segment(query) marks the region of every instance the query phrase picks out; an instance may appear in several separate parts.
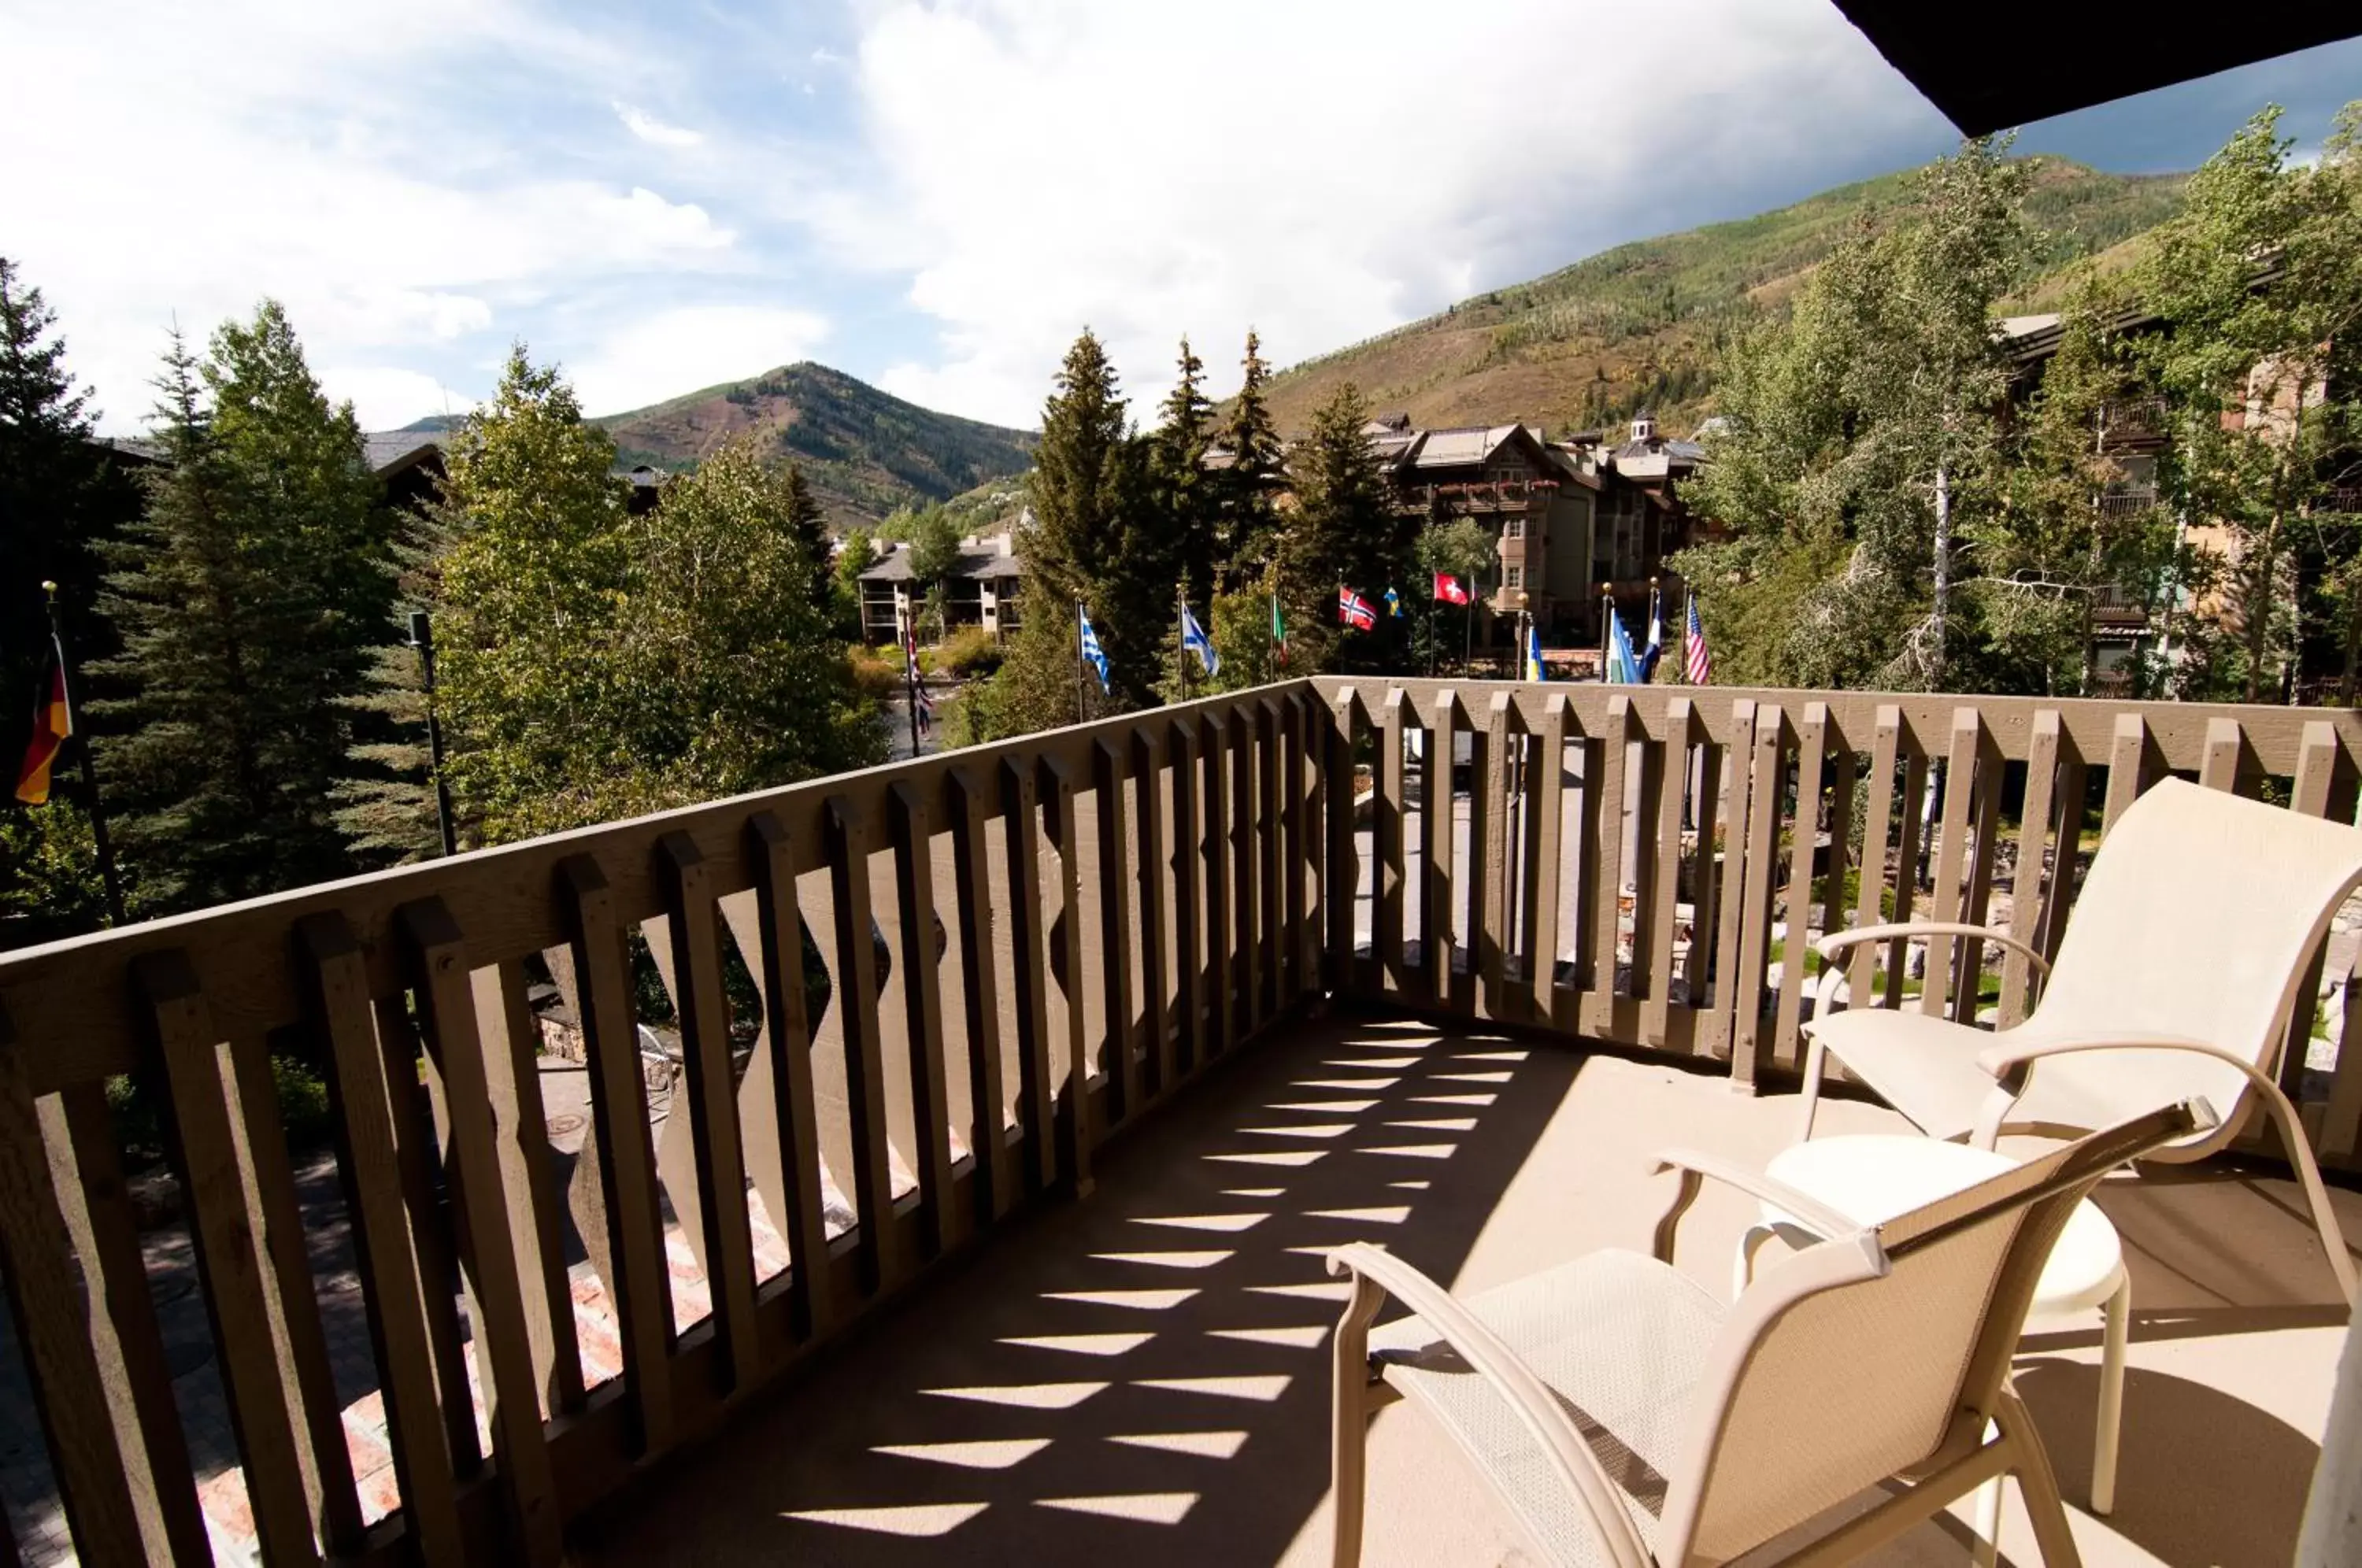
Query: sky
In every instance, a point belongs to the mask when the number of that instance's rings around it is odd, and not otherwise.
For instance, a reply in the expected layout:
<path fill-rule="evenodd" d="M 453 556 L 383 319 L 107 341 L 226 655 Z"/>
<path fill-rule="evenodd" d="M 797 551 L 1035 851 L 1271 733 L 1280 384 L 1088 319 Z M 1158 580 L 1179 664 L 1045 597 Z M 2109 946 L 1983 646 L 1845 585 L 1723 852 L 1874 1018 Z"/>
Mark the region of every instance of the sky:
<path fill-rule="evenodd" d="M 47 296 L 108 434 L 142 428 L 169 330 L 202 338 L 267 295 L 284 303 L 323 384 L 373 429 L 465 408 L 490 392 L 512 341 L 564 366 L 590 413 L 613 413 L 809 358 L 931 407 L 1018 426 L 1034 425 L 1061 354 L 1086 325 L 1100 334 L 1142 414 L 1169 384 L 1177 337 L 1191 335 L 1217 397 L 1233 390 L 1247 327 L 1284 366 L 1623 241 L 1755 212 L 1947 151 L 1956 134 L 1825 0 L 1197 1 L 1186 6 L 1117 0 L 0 0 L 10 78 L 0 117 L 10 168 L 0 248 Z M 2362 40 L 2325 48 L 2026 128 L 2019 146 L 2128 172 L 2192 168 L 2261 103 L 2281 101 L 2300 145 L 2317 145 L 2339 103 L 2362 94 Z"/>

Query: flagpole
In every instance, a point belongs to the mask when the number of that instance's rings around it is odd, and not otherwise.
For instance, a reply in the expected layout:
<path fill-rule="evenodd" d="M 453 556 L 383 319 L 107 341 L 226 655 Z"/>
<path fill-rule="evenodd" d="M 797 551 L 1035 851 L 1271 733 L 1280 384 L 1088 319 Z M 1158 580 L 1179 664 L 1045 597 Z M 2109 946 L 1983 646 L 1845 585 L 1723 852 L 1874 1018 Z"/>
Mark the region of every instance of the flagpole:
<path fill-rule="evenodd" d="M 1437 673 L 1438 653 L 1438 631 L 1436 625 L 1436 613 L 1439 599 L 1435 591 L 1437 575 L 1430 568 L 1430 599 L 1429 621 L 1430 662 L 1429 678 L 1434 679 Z"/>
<path fill-rule="evenodd" d="M 1086 613 L 1084 602 L 1078 598 L 1075 602 L 1075 627 L 1076 635 L 1076 663 L 1077 713 L 1077 723 L 1087 723 L 1086 662 L 1084 649 L 1083 634 Z"/>
<path fill-rule="evenodd" d="M 93 832 L 94 850 L 107 906 L 110 926 L 118 927 L 127 922 L 120 881 L 101 801 L 93 756 L 93 738 L 84 730 L 75 695 L 77 675 L 62 635 L 57 598 L 58 583 L 45 580 L 42 584 L 46 595 L 48 615 L 66 699 L 69 732 L 81 740 L 79 766 L 86 796 L 86 808 Z"/>
<path fill-rule="evenodd" d="M 906 698 L 912 757 L 917 757 L 921 753 L 915 646 L 915 629 L 916 607 L 914 602 L 906 613 L 902 633 L 903 650 L 906 657 Z"/>
<path fill-rule="evenodd" d="M 1604 683 L 1610 679 L 1610 663 L 1615 610 L 1611 588 L 1603 585 L 1602 596 L 1603 609 L 1601 655 L 1601 678 Z"/>
<path fill-rule="evenodd" d="M 1186 599 L 1187 580 L 1185 576 L 1176 585 L 1176 665 L 1181 700 L 1185 703 L 1189 701 L 1187 667 L 1189 653 L 1187 636 L 1187 605 Z"/>
<path fill-rule="evenodd" d="M 435 701 L 436 687 L 430 615 L 420 610 L 410 614 L 410 646 L 417 652 L 420 662 L 421 682 L 426 708 L 430 770 L 436 790 L 438 834 L 445 858 L 457 854 L 455 820 L 447 783 L 444 774 L 442 740 Z"/>
<path fill-rule="evenodd" d="M 1660 578 L 1652 575 L 1650 581 L 1650 618 L 1649 626 L 1651 632 L 1657 634 L 1658 663 L 1661 663 L 1661 612 Z M 1649 682 L 1655 683 L 1655 668 L 1653 665 L 1649 671 Z"/>

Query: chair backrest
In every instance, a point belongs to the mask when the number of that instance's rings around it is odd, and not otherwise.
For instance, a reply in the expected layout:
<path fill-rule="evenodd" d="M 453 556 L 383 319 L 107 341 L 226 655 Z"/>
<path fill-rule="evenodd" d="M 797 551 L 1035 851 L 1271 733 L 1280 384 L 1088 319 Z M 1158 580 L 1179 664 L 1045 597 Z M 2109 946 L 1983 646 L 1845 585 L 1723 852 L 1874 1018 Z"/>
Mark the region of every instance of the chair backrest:
<path fill-rule="evenodd" d="M 2022 1027 L 2043 1038 L 2131 1032 L 2195 1038 L 2270 1071 L 2308 962 L 2345 896 L 2362 880 L 2362 830 L 2169 778 L 2156 785 L 2126 809 L 2090 866 L 2037 1009 Z M 2203 1097 L 2231 1122 L 2249 1087 L 2236 1068 L 2188 1053 L 2162 1051 L 2057 1058 L 2036 1069 L 2036 1080 L 2054 1073 L 2138 1090 L 2138 1099 L 2108 1098 L 2118 1111 Z"/>
<path fill-rule="evenodd" d="M 1871 1229 L 1811 1247 L 1765 1270 L 1732 1309 L 1693 1397 L 1686 1461 L 1669 1481 L 1660 1560 L 1668 1566 L 1729 1560 L 1893 1475 L 1966 1452 L 1981 1441 L 2052 1243 L 2074 1208 L 2109 1171 L 2155 1148 L 2207 1128 L 2213 1113 L 2202 1103 L 2169 1107 L 2102 1132 Z"/>

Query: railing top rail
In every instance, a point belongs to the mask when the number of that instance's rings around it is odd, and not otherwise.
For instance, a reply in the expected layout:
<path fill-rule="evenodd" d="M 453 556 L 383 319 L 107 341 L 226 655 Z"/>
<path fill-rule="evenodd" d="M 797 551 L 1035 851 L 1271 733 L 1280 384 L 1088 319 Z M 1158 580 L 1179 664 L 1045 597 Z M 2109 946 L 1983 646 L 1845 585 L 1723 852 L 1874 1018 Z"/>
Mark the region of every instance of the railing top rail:
<path fill-rule="evenodd" d="M 594 825 L 0 954 L 0 1011 L 13 1026 L 35 1094 L 131 1070 L 138 1065 L 140 1033 L 127 978 L 129 964 L 145 952 L 182 948 L 205 979 L 215 1023 L 223 1038 L 245 1038 L 297 1022 L 304 1013 L 290 959 L 292 933 L 304 916 L 333 909 L 349 922 L 364 950 L 372 993 L 388 995 L 402 984 L 398 942 L 392 940 L 396 911 L 412 901 L 440 897 L 468 934 L 472 958 L 485 964 L 562 944 L 570 935 L 553 888 L 561 862 L 588 854 L 606 877 L 618 914 L 632 924 L 657 916 L 667 906 L 656 853 L 659 839 L 679 832 L 696 844 L 716 892 L 725 896 L 753 888 L 758 869 L 745 842 L 748 818 L 767 812 L 783 826 L 806 868 L 817 865 L 824 802 L 842 795 L 882 827 L 887 793 L 901 783 L 936 799 L 953 769 L 970 770 L 997 801 L 995 776 L 1002 764 L 1060 760 L 1081 771 L 1099 737 L 1230 711 L 1308 686 L 1300 679 L 1226 693 L 612 823 Z"/>

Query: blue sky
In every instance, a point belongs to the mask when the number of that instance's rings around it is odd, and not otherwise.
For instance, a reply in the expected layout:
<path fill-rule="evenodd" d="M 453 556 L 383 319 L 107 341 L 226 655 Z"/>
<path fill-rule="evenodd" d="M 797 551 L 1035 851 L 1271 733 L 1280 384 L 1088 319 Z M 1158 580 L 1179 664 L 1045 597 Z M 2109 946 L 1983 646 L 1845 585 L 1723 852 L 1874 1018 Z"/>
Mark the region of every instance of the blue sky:
<path fill-rule="evenodd" d="M 1187 6 L 1059 0 L 660 5 L 528 0 L 96 0 L 72 6 L 0 0 L 13 58 L 0 138 L 14 153 L 0 244 L 60 310 L 72 359 L 116 433 L 144 422 L 159 349 L 173 322 L 199 337 L 268 293 L 286 303 L 322 380 L 373 428 L 468 404 L 486 392 L 513 338 L 565 365 L 592 412 L 612 412 L 801 358 L 823 360 L 934 408 L 1030 425 L 1063 348 L 1086 323 L 1101 333 L 1142 404 L 1164 389 L 1176 336 L 1190 333 L 1225 393 L 1250 323 L 1282 364 L 1329 349 L 1624 240 L 1751 212 L 1946 151 L 1954 135 L 1825 0 L 1477 0 L 1325 4 L 1203 0 Z M 2267 99 L 2288 105 L 2290 135 L 2317 144 L 2338 104 L 2362 94 L 2362 42 L 2347 42 L 2028 128 L 2020 144 L 2125 171 L 2191 168 Z"/>

